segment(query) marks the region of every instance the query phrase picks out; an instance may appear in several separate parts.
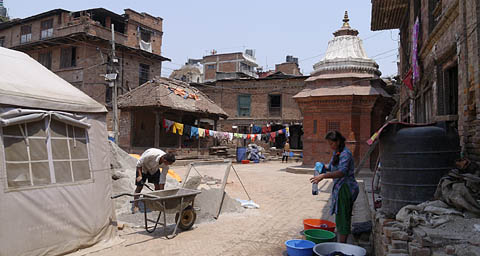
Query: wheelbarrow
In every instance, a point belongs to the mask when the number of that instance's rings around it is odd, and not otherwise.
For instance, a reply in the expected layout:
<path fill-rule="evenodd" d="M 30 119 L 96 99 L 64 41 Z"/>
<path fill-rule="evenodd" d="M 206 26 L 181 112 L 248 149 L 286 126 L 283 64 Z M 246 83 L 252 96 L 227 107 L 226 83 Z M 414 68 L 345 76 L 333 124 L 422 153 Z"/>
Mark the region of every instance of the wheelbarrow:
<path fill-rule="evenodd" d="M 140 197 L 129 202 L 133 203 L 139 201 L 143 202 L 144 206 L 145 230 L 150 233 L 154 232 L 159 224 L 163 226 L 165 230 L 167 226 L 166 219 L 166 214 L 176 213 L 175 220 L 176 224 L 173 233 L 170 235 L 166 234 L 167 239 L 175 238 L 176 234 L 177 228 L 184 230 L 190 229 L 193 225 L 196 219 L 196 214 L 194 208 L 193 209 L 195 196 L 201 193 L 201 191 L 181 188 L 176 189 L 162 190 L 146 193 L 124 193 L 112 196 L 111 200 L 123 196 L 140 196 Z M 157 219 L 154 221 L 147 218 L 147 211 L 149 210 L 159 212 Z M 163 223 L 158 222 L 163 212 Z M 148 221 L 155 223 L 152 227 L 148 225 Z"/>

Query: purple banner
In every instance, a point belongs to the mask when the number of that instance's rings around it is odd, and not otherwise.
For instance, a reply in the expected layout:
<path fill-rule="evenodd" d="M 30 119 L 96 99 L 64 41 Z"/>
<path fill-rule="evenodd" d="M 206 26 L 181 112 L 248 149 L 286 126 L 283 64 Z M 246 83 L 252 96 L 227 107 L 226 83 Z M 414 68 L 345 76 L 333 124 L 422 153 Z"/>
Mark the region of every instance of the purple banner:
<path fill-rule="evenodd" d="M 412 58 L 413 80 L 413 84 L 415 84 L 418 80 L 419 82 L 420 72 L 420 68 L 418 62 L 418 44 L 419 24 L 419 20 L 417 16 L 415 23 L 413 27 L 412 36 Z"/>

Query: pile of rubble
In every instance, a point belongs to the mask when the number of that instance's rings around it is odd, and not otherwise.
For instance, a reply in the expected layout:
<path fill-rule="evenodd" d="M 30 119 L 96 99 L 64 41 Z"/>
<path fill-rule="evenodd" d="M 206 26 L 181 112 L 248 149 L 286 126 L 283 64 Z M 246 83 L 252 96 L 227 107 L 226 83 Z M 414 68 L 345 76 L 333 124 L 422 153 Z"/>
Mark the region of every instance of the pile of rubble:
<path fill-rule="evenodd" d="M 395 218 L 389 218 L 380 212 L 375 214 L 375 247 L 376 255 L 402 254 L 426 256 L 433 255 L 480 255 L 480 168 L 473 163 L 462 165 L 457 162 L 457 169 L 453 170 L 439 182 L 435 196 L 436 201 L 429 201 L 416 205 L 408 205 L 404 207 L 396 214 Z"/>

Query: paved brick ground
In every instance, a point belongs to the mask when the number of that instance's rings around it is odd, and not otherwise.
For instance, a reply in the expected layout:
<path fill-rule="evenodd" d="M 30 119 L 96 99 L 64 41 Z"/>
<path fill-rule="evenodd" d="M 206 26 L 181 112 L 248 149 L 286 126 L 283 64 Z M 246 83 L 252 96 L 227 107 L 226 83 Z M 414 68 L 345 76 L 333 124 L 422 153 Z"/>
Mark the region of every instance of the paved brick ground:
<path fill-rule="evenodd" d="M 285 172 L 285 168 L 289 165 L 275 162 L 241 165 L 234 165 L 253 200 L 260 205 L 260 209 L 249 210 L 240 214 L 223 214 L 217 221 L 199 224 L 192 230 L 180 233 L 176 238 L 170 240 L 164 239 L 162 231 L 157 231 L 153 234 L 149 234 L 141 229 L 127 228 L 119 233 L 120 237 L 126 241 L 121 244 L 89 255 L 113 255 L 117 256 L 130 255 L 282 255 L 285 250 L 284 242 L 289 239 L 295 239 L 302 238 L 299 232 L 303 230 L 302 220 L 306 218 L 319 218 L 333 220 L 333 216 L 328 215 L 328 203 L 331 187 L 331 181 L 321 181 L 320 186 L 321 194 L 315 197 L 311 195 L 310 175 L 293 174 Z M 230 179 L 235 182 L 227 185 L 227 192 L 234 198 L 245 198 L 241 185 L 232 174 Z M 363 211 L 355 211 L 357 215 L 364 215 Z M 185 170 L 177 167 L 176 171 L 181 173 Z M 364 201 L 364 197 L 356 203 Z"/>

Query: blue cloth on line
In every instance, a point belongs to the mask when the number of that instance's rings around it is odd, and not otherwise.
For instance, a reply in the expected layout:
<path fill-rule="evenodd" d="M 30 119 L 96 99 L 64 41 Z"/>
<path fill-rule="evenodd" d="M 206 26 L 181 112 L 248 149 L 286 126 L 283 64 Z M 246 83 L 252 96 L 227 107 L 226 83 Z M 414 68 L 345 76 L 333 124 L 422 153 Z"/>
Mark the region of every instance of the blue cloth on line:
<path fill-rule="evenodd" d="M 192 126 L 191 128 L 190 137 L 196 137 L 197 139 L 199 138 L 198 127 L 194 127 Z"/>
<path fill-rule="evenodd" d="M 254 125 L 252 129 L 252 132 L 255 134 L 261 134 L 262 132 L 262 127 L 258 126 L 256 126 Z"/>

